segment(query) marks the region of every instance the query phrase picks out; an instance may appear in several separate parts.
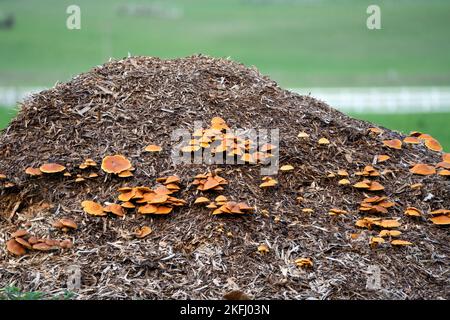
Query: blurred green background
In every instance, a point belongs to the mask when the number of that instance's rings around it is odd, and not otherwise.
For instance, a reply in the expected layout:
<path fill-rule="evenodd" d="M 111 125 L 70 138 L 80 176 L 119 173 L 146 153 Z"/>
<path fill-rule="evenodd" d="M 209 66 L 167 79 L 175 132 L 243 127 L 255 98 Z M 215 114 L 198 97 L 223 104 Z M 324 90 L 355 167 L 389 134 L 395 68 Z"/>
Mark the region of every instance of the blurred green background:
<path fill-rule="evenodd" d="M 419 1 L 415 0 L 368 1 L 364 0 L 175 0 L 169 1 L 65 0 L 0 0 L 0 21 L 5 21 L 10 14 L 14 20 L 12 28 L 0 28 L 0 87 L 48 87 L 59 81 L 65 81 L 78 74 L 106 61 L 111 57 L 120 58 L 129 54 L 165 57 L 176 57 L 202 53 L 214 56 L 229 57 L 248 65 L 253 65 L 286 88 L 340 87 L 416 87 L 450 87 L 450 42 L 448 36 L 450 29 L 450 1 L 442 0 Z M 446 151 L 450 150 L 450 131 L 446 126 L 450 119 L 450 112 L 427 113 L 413 107 L 411 112 L 396 114 L 352 113 L 355 117 L 368 120 L 399 131 L 419 130 L 432 134 L 443 144 Z M 76 3 L 81 9 L 81 30 L 67 30 L 66 25 L 66 7 Z M 366 27 L 367 7 L 376 3 L 381 9 L 381 30 L 370 30 Z M 14 114 L 13 105 L 0 109 L 0 128 L 5 126 Z"/>

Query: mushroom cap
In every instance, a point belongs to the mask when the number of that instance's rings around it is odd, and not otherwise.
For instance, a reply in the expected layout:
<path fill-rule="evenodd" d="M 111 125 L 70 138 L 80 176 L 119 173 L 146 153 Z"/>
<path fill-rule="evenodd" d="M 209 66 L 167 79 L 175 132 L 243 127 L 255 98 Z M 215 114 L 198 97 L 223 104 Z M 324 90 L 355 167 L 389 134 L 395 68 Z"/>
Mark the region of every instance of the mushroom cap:
<path fill-rule="evenodd" d="M 19 243 L 14 239 L 10 239 L 6 244 L 7 250 L 11 253 L 18 256 L 24 255 L 26 252 L 25 248 Z"/>
<path fill-rule="evenodd" d="M 430 150 L 439 152 L 443 150 L 442 146 L 441 145 L 436 139 L 432 138 L 425 140 L 425 146 Z"/>
<path fill-rule="evenodd" d="M 398 139 L 394 139 L 392 140 L 384 140 L 383 142 L 384 146 L 394 149 L 401 149 L 402 147 L 402 141 Z"/>
<path fill-rule="evenodd" d="M 390 156 L 386 155 L 382 154 L 384 155 L 378 155 L 377 158 L 377 162 L 382 162 L 386 161 L 390 159 Z"/>
<path fill-rule="evenodd" d="M 135 205 L 132 203 L 128 201 L 124 202 L 120 205 L 124 208 L 126 208 L 130 209 L 135 208 Z"/>
<path fill-rule="evenodd" d="M 215 198 L 215 202 L 224 202 L 228 201 L 227 197 L 223 195 L 220 195 Z"/>
<path fill-rule="evenodd" d="M 283 171 L 289 171 L 294 170 L 294 167 L 293 166 L 288 164 L 289 165 L 284 165 L 280 167 L 280 170 Z"/>
<path fill-rule="evenodd" d="M 208 198 L 204 197 L 198 197 L 194 202 L 194 204 L 201 204 L 208 203 L 211 201 Z"/>
<path fill-rule="evenodd" d="M 151 228 L 147 226 L 143 226 L 143 227 L 138 229 L 135 231 L 135 235 L 136 237 L 141 239 L 151 234 L 152 230 Z"/>
<path fill-rule="evenodd" d="M 171 212 L 172 212 L 173 208 L 172 207 L 162 206 L 158 206 L 156 211 L 155 214 L 167 214 Z"/>
<path fill-rule="evenodd" d="M 126 170 L 121 172 L 117 175 L 122 178 L 126 178 L 134 176 L 132 172 L 128 170 Z"/>
<path fill-rule="evenodd" d="M 39 167 L 39 170 L 44 173 L 58 173 L 64 171 L 66 168 L 63 166 L 56 163 L 45 163 Z"/>
<path fill-rule="evenodd" d="M 35 244 L 31 247 L 35 250 L 42 251 L 48 251 L 56 249 L 54 247 L 54 246 L 48 244 L 43 242 L 40 242 Z"/>
<path fill-rule="evenodd" d="M 178 176 L 174 175 L 170 176 L 169 176 L 165 179 L 164 183 L 165 185 L 170 184 L 176 184 L 180 182 L 181 180 Z"/>
<path fill-rule="evenodd" d="M 399 239 L 396 239 L 391 241 L 391 245 L 404 246 L 412 245 L 412 243 L 408 241 Z"/>
<path fill-rule="evenodd" d="M 131 162 L 124 156 L 122 155 L 115 155 L 111 156 L 107 156 L 102 160 L 102 164 L 101 166 L 102 170 L 108 173 L 118 174 L 124 171 L 129 170 L 132 166 Z"/>
<path fill-rule="evenodd" d="M 122 206 L 118 204 L 111 204 L 107 206 L 103 209 L 107 212 L 110 212 L 115 215 L 122 217 L 125 215 L 125 212 Z"/>
<path fill-rule="evenodd" d="M 106 214 L 104 211 L 103 207 L 99 204 L 93 201 L 83 201 L 81 204 L 85 212 L 91 215 L 98 216 L 105 216 Z"/>
<path fill-rule="evenodd" d="M 26 240 L 22 238 L 15 238 L 16 241 L 24 247 L 28 249 L 32 249 L 32 245 Z"/>
<path fill-rule="evenodd" d="M 144 150 L 147 152 L 160 152 L 162 149 L 162 147 L 157 145 L 152 144 L 147 146 L 146 146 Z"/>
<path fill-rule="evenodd" d="M 25 173 L 31 176 L 39 176 L 43 174 L 41 170 L 38 168 L 28 167 L 27 169 L 26 167 Z"/>
<path fill-rule="evenodd" d="M 69 218 L 63 218 L 58 221 L 65 227 L 73 229 L 77 229 L 77 225 L 74 220 L 73 220 Z"/>
<path fill-rule="evenodd" d="M 308 138 L 309 136 L 310 135 L 305 132 L 301 132 L 296 136 L 299 138 Z"/>
<path fill-rule="evenodd" d="M 421 163 L 414 165 L 410 170 L 411 173 L 419 175 L 431 175 L 436 173 L 436 171 L 434 167 L 433 166 Z"/>
<path fill-rule="evenodd" d="M 73 243 L 72 242 L 70 239 L 66 239 L 60 242 L 60 247 L 64 249 L 68 249 L 73 247 Z"/>
<path fill-rule="evenodd" d="M 440 225 L 449 225 L 450 223 L 450 217 L 446 215 L 440 215 L 429 219 L 431 220 L 433 224 Z"/>
<path fill-rule="evenodd" d="M 410 216 L 421 216 L 421 211 L 418 209 L 414 207 L 409 207 L 405 210 L 404 214 Z"/>
<path fill-rule="evenodd" d="M 22 237 L 28 235 L 28 231 L 27 231 L 23 229 L 20 229 L 16 231 L 11 234 L 11 237 L 15 238 L 20 237 Z"/>
<path fill-rule="evenodd" d="M 157 206 L 151 204 L 147 204 L 147 205 L 139 207 L 138 212 L 138 213 L 143 214 L 152 214 L 156 213 L 157 209 L 158 209 Z"/>

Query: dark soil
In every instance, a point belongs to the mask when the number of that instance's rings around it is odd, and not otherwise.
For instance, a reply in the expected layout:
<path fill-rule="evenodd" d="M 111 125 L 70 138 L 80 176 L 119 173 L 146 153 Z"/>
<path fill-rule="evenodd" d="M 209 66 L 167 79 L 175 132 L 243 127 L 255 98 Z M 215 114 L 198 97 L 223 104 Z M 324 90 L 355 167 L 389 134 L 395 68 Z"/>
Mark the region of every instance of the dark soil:
<path fill-rule="evenodd" d="M 81 269 L 81 287 L 74 290 L 79 299 L 107 298 L 136 299 L 220 299 L 231 290 L 240 290 L 256 299 L 449 299 L 449 235 L 447 227 L 434 225 L 429 220 L 429 210 L 450 209 L 450 179 L 438 175 L 426 176 L 411 175 L 408 168 L 415 163 L 435 164 L 441 161 L 442 153 L 430 151 L 423 145 L 404 145 L 402 150 L 387 149 L 381 141 L 386 139 L 403 138 L 401 134 L 385 129 L 380 136 L 368 133 L 372 124 L 350 118 L 320 101 L 284 90 L 256 70 L 228 60 L 195 56 L 172 60 L 143 57 L 134 57 L 106 63 L 25 101 L 18 116 L 0 135 L 0 170 L 16 187 L 10 188 L 0 187 L 0 287 L 15 285 L 24 290 L 37 290 L 55 294 L 65 291 L 72 264 Z M 274 176 L 279 182 L 276 188 L 261 189 L 260 165 L 173 165 L 170 155 L 172 144 L 170 133 L 177 128 L 192 129 L 193 121 L 200 121 L 207 127 L 213 116 L 223 117 L 231 128 L 278 128 L 280 132 L 280 164 L 292 164 L 296 170 Z M 355 221 L 364 216 L 358 209 L 362 199 L 373 194 L 338 184 L 338 178 L 327 178 L 328 173 L 343 169 L 349 171 L 352 184 L 360 180 L 354 173 L 373 163 L 374 156 L 387 153 L 392 159 L 373 166 L 381 172 L 387 168 L 394 172 L 370 179 L 379 181 L 386 189 L 378 195 L 385 195 L 397 204 L 384 216 L 401 218 L 401 239 L 411 241 L 413 246 L 393 247 L 388 241 L 373 249 L 369 244 L 369 238 L 378 234 L 379 229 L 369 230 L 355 228 Z M 176 196 L 190 203 L 165 216 L 142 216 L 130 210 L 125 218 L 88 216 L 81 208 L 82 200 L 115 201 L 120 186 L 154 186 L 156 178 L 174 173 L 182 178 L 182 189 Z M 81 173 L 77 166 L 89 157 L 101 164 L 102 157 L 118 153 L 127 156 L 136 169 L 134 178 L 123 179 L 106 174 L 97 168 L 98 178 L 79 183 L 61 175 L 32 178 L 24 173 L 25 168 L 49 162 L 63 163 L 72 174 Z M 219 174 L 230 182 L 221 193 L 234 200 L 244 201 L 256 208 L 254 214 L 239 216 L 212 216 L 208 209 L 191 204 L 200 193 L 190 184 L 195 175 L 218 167 L 224 170 Z M 49 253 L 32 251 L 21 258 L 8 253 L 4 244 L 18 228 L 25 228 L 35 235 L 60 239 L 70 238 L 75 243 L 73 249 Z M 73 217 L 80 229 L 65 235 L 50 225 L 58 217 Z M 374 265 L 381 268 L 381 289 L 371 290 L 366 289 L 368 267 Z M 135 228 L 149 225 L 154 232 L 144 239 L 135 239 L 132 234 Z M 293 261 L 300 257 L 310 257 L 315 265 L 311 268 L 298 268 Z M 423 211 L 422 218 L 407 217 L 402 213 L 411 205 Z M 163 152 L 146 154 L 142 149 L 149 144 L 162 145 Z M 347 215 L 329 216 L 330 207 L 348 210 Z M 270 252 L 262 256 L 256 249 L 262 242 L 268 245 Z M 319 146 L 317 142 L 322 136 L 330 139 L 330 145 Z M 296 136 L 301 131 L 307 132 L 311 138 L 302 140 Z M 410 184 L 422 182 L 422 189 L 412 190 Z M 301 208 L 314 208 L 313 214 L 302 213 Z M 358 239 L 351 239 L 350 234 L 360 232 Z M 296 198 L 300 196 L 304 199 L 300 204 Z"/>

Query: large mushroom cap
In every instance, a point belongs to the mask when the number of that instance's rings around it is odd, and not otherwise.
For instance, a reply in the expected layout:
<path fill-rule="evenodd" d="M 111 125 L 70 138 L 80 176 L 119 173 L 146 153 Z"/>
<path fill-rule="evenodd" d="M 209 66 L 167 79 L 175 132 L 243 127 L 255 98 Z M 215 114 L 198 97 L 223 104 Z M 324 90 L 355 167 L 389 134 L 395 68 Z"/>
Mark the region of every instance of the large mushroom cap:
<path fill-rule="evenodd" d="M 98 216 L 103 216 L 107 214 L 104 212 L 104 208 L 99 204 L 93 201 L 83 201 L 81 204 L 85 212 L 91 215 Z"/>
<path fill-rule="evenodd" d="M 8 241 L 6 245 L 7 245 L 7 250 L 11 253 L 18 256 L 24 255 L 26 252 L 25 248 L 21 245 L 14 239 L 12 239 Z"/>
<path fill-rule="evenodd" d="M 101 167 L 104 172 L 109 173 L 118 174 L 124 171 L 129 170 L 132 166 L 131 162 L 125 157 L 122 155 L 116 155 L 112 156 L 107 156 L 103 159 Z"/>

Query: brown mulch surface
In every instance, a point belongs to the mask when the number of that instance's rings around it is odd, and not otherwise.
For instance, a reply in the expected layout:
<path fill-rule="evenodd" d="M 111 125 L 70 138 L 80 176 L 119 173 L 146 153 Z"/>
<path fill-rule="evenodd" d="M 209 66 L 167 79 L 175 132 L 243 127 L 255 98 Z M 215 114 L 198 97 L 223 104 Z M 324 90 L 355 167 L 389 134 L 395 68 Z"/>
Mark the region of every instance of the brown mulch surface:
<path fill-rule="evenodd" d="M 219 299 L 232 290 L 240 290 L 256 299 L 449 299 L 449 233 L 447 227 L 434 225 L 429 220 L 429 210 L 450 209 L 450 179 L 438 175 L 422 176 L 410 174 L 409 167 L 416 163 L 436 164 L 441 161 L 442 153 L 430 151 L 423 145 L 404 145 L 402 150 L 384 148 L 381 140 L 403 138 L 401 134 L 385 129 L 380 136 L 368 133 L 372 124 L 350 118 L 320 101 L 283 90 L 256 70 L 228 60 L 194 56 L 187 58 L 171 60 L 143 57 L 134 57 L 106 63 L 25 101 L 18 116 L 0 135 L 0 173 L 16 186 L 11 188 L 0 187 L 0 288 L 13 284 L 24 290 L 37 290 L 56 295 L 66 290 L 70 266 L 75 265 L 81 269 L 81 288 L 74 290 L 80 299 L 106 298 L 147 299 Z M 261 189 L 260 165 L 172 165 L 170 154 L 172 146 L 171 133 L 176 128 L 192 129 L 193 121 L 201 121 L 206 128 L 213 116 L 223 117 L 231 128 L 278 128 L 280 132 L 280 164 L 292 164 L 296 170 L 275 175 L 280 184 L 266 190 Z M 384 217 L 400 218 L 401 239 L 413 242 L 412 246 L 393 247 L 388 241 L 373 249 L 368 239 L 380 230 L 357 229 L 355 222 L 365 215 L 358 211 L 361 200 L 374 194 L 338 184 L 338 178 L 327 178 L 328 173 L 343 169 L 349 171 L 352 184 L 360 180 L 354 173 L 373 163 L 374 156 L 387 153 L 392 159 L 374 166 L 379 172 L 389 168 L 393 172 L 373 178 L 384 186 L 386 190 L 375 194 L 384 195 L 397 204 Z M 190 204 L 164 216 L 143 216 L 131 210 L 124 218 L 88 216 L 79 205 L 84 200 L 94 200 L 101 203 L 115 201 L 120 186 L 155 186 L 155 178 L 176 173 L 182 180 L 182 190 L 175 195 Z M 106 174 L 97 168 L 98 178 L 79 183 L 61 175 L 32 178 L 24 173 L 25 168 L 49 162 L 63 163 L 71 173 L 81 173 L 77 166 L 89 157 L 100 163 L 103 157 L 117 153 L 126 155 L 136 169 L 133 178 L 123 179 Z M 193 176 L 218 167 L 224 170 L 219 174 L 230 182 L 224 191 L 216 192 L 256 207 L 255 213 L 239 216 L 213 216 L 207 208 L 191 205 L 195 198 L 203 194 L 190 185 Z M 23 227 L 36 236 L 73 240 L 73 248 L 49 253 L 32 251 L 19 258 L 9 254 L 4 245 L 12 232 Z M 80 225 L 78 230 L 65 234 L 52 228 L 51 224 L 57 217 L 71 217 Z M 367 290 L 368 268 L 374 265 L 381 268 L 381 289 Z M 136 239 L 132 234 L 135 228 L 149 225 L 154 231 L 145 239 Z M 298 268 L 293 261 L 301 257 L 310 257 L 314 264 L 312 268 Z M 423 211 L 422 217 L 407 217 L 402 213 L 410 205 Z M 164 148 L 161 153 L 144 153 L 143 148 L 149 144 L 158 144 Z M 329 216 L 329 208 L 345 209 L 350 213 L 340 216 Z M 256 250 L 261 243 L 267 244 L 269 252 L 263 255 Z M 317 142 L 322 137 L 329 139 L 330 145 L 319 146 Z M 309 139 L 298 139 L 299 131 L 308 132 Z M 409 185 L 421 182 L 422 189 L 412 190 Z M 302 213 L 301 208 L 314 208 L 313 214 Z M 362 233 L 355 239 L 350 238 L 351 233 Z M 305 200 L 300 203 L 295 199 L 300 196 Z"/>

